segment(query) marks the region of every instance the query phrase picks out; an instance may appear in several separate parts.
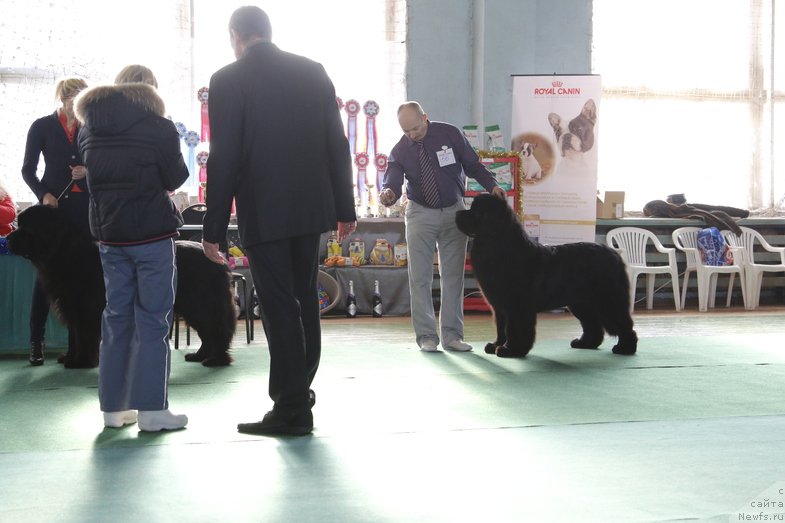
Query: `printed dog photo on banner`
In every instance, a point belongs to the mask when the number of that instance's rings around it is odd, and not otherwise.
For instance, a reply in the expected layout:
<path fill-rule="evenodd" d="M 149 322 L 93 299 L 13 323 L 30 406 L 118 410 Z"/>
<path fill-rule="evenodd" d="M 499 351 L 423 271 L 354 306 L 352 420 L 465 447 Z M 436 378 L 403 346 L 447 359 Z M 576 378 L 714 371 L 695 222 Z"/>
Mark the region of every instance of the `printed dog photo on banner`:
<path fill-rule="evenodd" d="M 511 149 L 519 153 L 523 170 L 523 207 L 527 215 L 538 215 L 540 222 L 540 241 L 547 245 L 556 245 L 573 242 L 589 242 L 595 240 L 599 113 L 602 90 L 600 77 L 596 75 L 521 75 L 513 77 L 513 95 L 511 135 Z"/>

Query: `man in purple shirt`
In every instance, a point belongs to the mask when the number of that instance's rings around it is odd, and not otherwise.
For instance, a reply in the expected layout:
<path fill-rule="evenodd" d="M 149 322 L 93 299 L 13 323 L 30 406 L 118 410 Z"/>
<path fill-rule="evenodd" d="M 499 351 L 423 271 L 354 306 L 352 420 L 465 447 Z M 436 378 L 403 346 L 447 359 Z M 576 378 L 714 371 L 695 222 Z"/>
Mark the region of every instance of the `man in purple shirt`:
<path fill-rule="evenodd" d="M 390 206 L 401 196 L 404 177 L 407 181 L 406 194 L 409 200 L 405 213 L 406 236 L 408 251 L 408 269 L 413 327 L 419 347 L 426 352 L 437 352 L 440 340 L 444 349 L 458 351 L 469 351 L 473 348 L 463 341 L 463 304 L 464 272 L 467 238 L 455 225 L 455 213 L 466 208 L 463 200 L 466 176 L 473 178 L 492 194 L 505 198 L 505 194 L 458 128 L 446 123 L 429 121 L 420 104 L 412 101 L 402 104 L 398 109 L 398 119 L 404 135 L 392 149 L 379 198 L 383 205 Z M 438 251 L 441 298 L 438 331 L 432 297 L 433 269 L 433 254 Z"/>

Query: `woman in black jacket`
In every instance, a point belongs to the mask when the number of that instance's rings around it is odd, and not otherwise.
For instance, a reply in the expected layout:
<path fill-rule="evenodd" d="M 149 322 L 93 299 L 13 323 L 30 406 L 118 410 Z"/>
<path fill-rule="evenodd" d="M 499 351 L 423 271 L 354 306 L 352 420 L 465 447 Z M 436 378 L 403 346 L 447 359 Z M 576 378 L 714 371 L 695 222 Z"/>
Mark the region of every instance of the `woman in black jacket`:
<path fill-rule="evenodd" d="M 85 234 L 89 235 L 88 214 L 88 189 L 85 177 L 87 169 L 83 166 L 76 139 L 80 124 L 74 115 L 73 104 L 75 96 L 88 86 L 84 80 L 77 78 L 67 78 L 57 83 L 56 96 L 63 104 L 54 113 L 38 119 L 31 125 L 28 133 L 22 169 L 22 177 L 41 204 L 63 208 L 67 217 Z M 31 343 L 30 364 L 36 366 L 44 364 L 44 346 L 45 324 L 49 311 L 49 302 L 38 279 L 36 279 L 33 290 L 30 317 L 30 339 Z M 39 160 L 42 153 L 45 164 L 44 172 L 40 180 L 37 174 Z"/>
<path fill-rule="evenodd" d="M 137 421 L 142 431 L 174 430 L 185 427 L 188 417 L 168 411 L 168 381 L 170 365 L 169 332 L 176 289 L 175 239 L 183 219 L 168 194 L 185 182 L 189 175 L 180 150 L 180 139 L 174 124 L 165 118 L 164 104 L 156 91 L 157 83 L 150 69 L 136 65 L 125 68 L 118 76 L 114 85 L 93 88 L 83 93 L 76 102 L 76 113 L 84 125 L 79 135 L 79 146 L 88 169 L 88 182 L 90 189 L 90 224 L 93 235 L 98 241 L 106 289 L 106 306 L 103 314 L 99 364 L 99 400 L 106 427 L 120 427 Z"/>

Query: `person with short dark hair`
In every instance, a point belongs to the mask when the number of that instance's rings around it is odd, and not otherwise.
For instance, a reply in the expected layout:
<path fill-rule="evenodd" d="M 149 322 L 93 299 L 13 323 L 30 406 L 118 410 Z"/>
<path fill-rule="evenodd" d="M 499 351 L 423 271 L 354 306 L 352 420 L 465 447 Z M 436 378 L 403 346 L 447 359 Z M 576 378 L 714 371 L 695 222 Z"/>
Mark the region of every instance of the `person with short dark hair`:
<path fill-rule="evenodd" d="M 240 240 L 248 256 L 255 286 L 258 292 L 270 356 L 269 393 L 275 405 L 259 422 L 238 424 L 239 432 L 269 435 L 304 435 L 312 432 L 315 394 L 310 388 L 320 362 L 321 340 L 317 278 L 321 232 L 337 229 L 340 239 L 347 237 L 356 226 L 350 153 L 332 83 L 321 64 L 283 51 L 271 42 L 271 25 L 267 14 L 256 6 L 238 8 L 231 17 L 229 27 L 230 41 L 237 61 L 217 71 L 211 78 L 209 90 L 209 110 L 211 137 L 207 185 L 207 211 L 203 223 L 203 243 L 207 256 L 218 264 L 226 262 L 217 247 L 225 237 L 233 199 L 235 199 Z"/>

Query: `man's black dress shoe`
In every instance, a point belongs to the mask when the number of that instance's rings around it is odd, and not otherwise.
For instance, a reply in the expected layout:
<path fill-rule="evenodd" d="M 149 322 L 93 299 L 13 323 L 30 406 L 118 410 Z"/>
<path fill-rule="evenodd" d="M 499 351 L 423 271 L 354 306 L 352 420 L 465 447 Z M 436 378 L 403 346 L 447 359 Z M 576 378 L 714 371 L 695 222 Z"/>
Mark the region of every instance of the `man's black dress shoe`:
<path fill-rule="evenodd" d="M 39 366 L 43 365 L 44 361 L 44 341 L 38 342 L 31 342 L 31 350 L 29 360 L 31 366 Z"/>
<path fill-rule="evenodd" d="M 313 429 L 313 416 L 310 410 L 297 413 L 283 413 L 279 411 L 271 410 L 264 417 L 262 421 L 251 423 L 242 423 L 237 426 L 238 432 L 247 434 L 264 435 L 275 435 L 302 436 L 310 434 Z"/>

